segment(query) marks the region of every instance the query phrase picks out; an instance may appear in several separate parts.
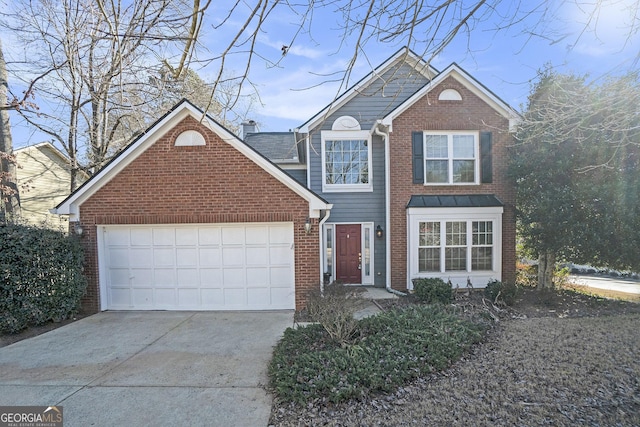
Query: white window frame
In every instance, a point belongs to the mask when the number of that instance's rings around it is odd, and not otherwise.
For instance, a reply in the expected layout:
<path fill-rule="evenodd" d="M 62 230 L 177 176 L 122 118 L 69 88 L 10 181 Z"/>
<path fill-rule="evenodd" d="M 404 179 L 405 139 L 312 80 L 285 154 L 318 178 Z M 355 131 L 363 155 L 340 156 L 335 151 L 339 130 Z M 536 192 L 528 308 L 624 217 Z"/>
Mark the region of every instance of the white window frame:
<path fill-rule="evenodd" d="M 416 207 L 407 209 L 407 239 L 408 263 L 407 286 L 409 290 L 413 289 L 412 280 L 416 278 L 440 278 L 445 281 L 451 280 L 454 286 L 466 287 L 468 278 L 474 287 L 484 287 L 492 279 L 501 280 L 502 260 L 502 219 L 503 207 L 461 208 L 430 208 Z M 440 222 L 440 271 L 419 272 L 419 228 L 421 222 Z M 446 244 L 446 222 L 467 222 L 466 236 L 467 258 L 465 271 L 451 270 L 445 270 L 446 262 L 445 256 Z M 472 270 L 472 258 L 473 248 L 483 245 L 473 245 L 473 236 L 472 223 L 477 221 L 486 222 L 492 222 L 492 235 L 493 241 L 492 248 L 492 270 Z"/>
<path fill-rule="evenodd" d="M 372 139 L 369 131 L 321 131 L 321 155 L 322 177 L 322 192 L 373 192 L 373 186 L 372 153 Z M 364 140 L 367 144 L 367 151 L 368 183 L 356 184 L 328 184 L 326 178 L 326 141 L 339 141 L 341 140 Z"/>
<path fill-rule="evenodd" d="M 480 182 L 480 140 L 478 131 L 423 131 L 423 162 L 424 170 L 423 181 L 425 186 L 462 185 L 478 185 Z M 448 172 L 447 182 L 427 182 L 427 160 L 435 160 L 439 158 L 427 158 L 427 137 L 428 135 L 447 136 L 447 174 Z M 456 135 L 472 135 L 474 138 L 474 158 L 453 158 L 453 137 Z M 474 178 L 473 182 L 453 182 L 453 164 L 454 160 L 474 160 Z M 445 160 L 443 157 L 441 160 Z"/>

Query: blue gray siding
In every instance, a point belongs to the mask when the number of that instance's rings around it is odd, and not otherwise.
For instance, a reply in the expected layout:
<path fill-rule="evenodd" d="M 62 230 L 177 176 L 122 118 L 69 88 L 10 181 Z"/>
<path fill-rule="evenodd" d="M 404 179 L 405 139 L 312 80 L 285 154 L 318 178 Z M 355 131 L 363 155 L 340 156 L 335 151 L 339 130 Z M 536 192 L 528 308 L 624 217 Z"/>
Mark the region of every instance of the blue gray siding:
<path fill-rule="evenodd" d="M 350 192 L 346 193 L 322 192 L 321 130 L 330 130 L 334 121 L 340 116 L 351 116 L 358 120 L 363 130 L 371 130 L 376 121 L 382 118 L 426 84 L 428 80 L 407 64 L 403 64 L 399 67 L 393 67 L 343 106 L 332 114 L 316 128 L 311 130 L 311 145 L 309 160 L 310 188 L 334 205 L 329 222 L 334 223 L 351 223 L 374 222 L 374 228 L 379 225 L 385 230 L 385 170 L 384 147 L 381 137 L 373 135 L 372 152 L 372 168 L 373 192 Z M 385 239 L 375 239 L 374 267 L 375 285 L 385 286 Z"/>
<path fill-rule="evenodd" d="M 284 172 L 285 172 L 296 180 L 304 186 L 307 187 L 307 170 L 305 169 L 287 169 L 283 168 Z"/>

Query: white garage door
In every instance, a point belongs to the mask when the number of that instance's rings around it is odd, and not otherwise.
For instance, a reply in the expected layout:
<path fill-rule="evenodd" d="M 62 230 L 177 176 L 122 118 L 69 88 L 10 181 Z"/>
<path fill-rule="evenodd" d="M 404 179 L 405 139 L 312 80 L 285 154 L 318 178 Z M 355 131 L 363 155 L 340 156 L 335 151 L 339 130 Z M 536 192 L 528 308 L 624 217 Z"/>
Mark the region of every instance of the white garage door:
<path fill-rule="evenodd" d="M 239 310 L 295 309 L 293 223 L 260 223 L 256 224 L 244 224 L 128 226 L 99 226 L 99 257 L 102 309 L 119 310 Z"/>

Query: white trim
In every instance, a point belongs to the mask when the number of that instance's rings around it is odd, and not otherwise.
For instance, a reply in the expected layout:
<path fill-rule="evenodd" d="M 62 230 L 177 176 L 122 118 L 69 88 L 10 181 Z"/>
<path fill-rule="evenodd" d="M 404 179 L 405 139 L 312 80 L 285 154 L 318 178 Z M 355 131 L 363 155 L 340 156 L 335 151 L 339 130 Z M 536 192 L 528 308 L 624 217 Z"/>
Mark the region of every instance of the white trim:
<path fill-rule="evenodd" d="M 356 96 L 362 93 L 363 89 L 379 78 L 383 74 L 400 60 L 406 61 L 416 70 L 428 78 L 431 78 L 437 74 L 437 70 L 432 67 L 421 58 L 416 55 L 408 48 L 401 48 L 391 57 L 379 66 L 374 69 L 371 73 L 349 89 L 333 100 L 331 103 L 296 130 L 301 133 L 308 133 L 329 117 L 335 112 Z"/>
<path fill-rule="evenodd" d="M 321 131 L 321 169 L 322 191 L 327 193 L 334 192 L 373 192 L 372 149 L 372 137 L 370 131 Z M 334 141 L 349 140 L 362 140 L 366 141 L 367 147 L 367 153 L 368 183 L 364 184 L 326 184 L 326 163 L 325 142 L 328 140 Z"/>
<path fill-rule="evenodd" d="M 451 88 L 447 88 L 449 89 L 445 89 L 438 95 L 438 100 L 445 101 L 462 101 L 462 97 L 460 93 L 456 90 Z"/>
<path fill-rule="evenodd" d="M 473 286 L 483 288 L 492 279 L 501 280 L 502 264 L 502 219 L 503 207 L 450 208 L 415 208 L 407 208 L 407 289 L 413 289 L 412 279 L 423 277 L 431 277 L 440 278 L 445 281 L 451 280 L 454 286 L 467 287 L 467 279 L 471 280 Z M 489 271 L 471 271 L 471 264 L 467 264 L 467 271 L 418 272 L 419 223 L 425 221 L 443 222 L 456 221 L 493 221 L 493 269 Z"/>
<path fill-rule="evenodd" d="M 393 120 L 403 113 L 416 102 L 434 89 L 448 77 L 451 76 L 474 94 L 480 98 L 489 105 L 502 116 L 509 120 L 509 130 L 514 131 L 520 116 L 515 110 L 479 83 L 463 70 L 457 64 L 453 63 L 434 78 L 424 87 L 409 98 L 393 111 L 381 120 L 381 124 L 392 127 Z"/>
<path fill-rule="evenodd" d="M 56 207 L 52 212 L 62 215 L 70 215 L 69 221 L 78 221 L 80 216 L 80 205 L 106 184 L 181 121 L 187 117 L 193 117 L 219 136 L 225 142 L 233 147 L 309 203 L 309 218 L 320 218 L 320 211 L 330 209 L 332 205 L 326 202 L 314 193 L 300 184 L 288 174 L 252 149 L 232 133 L 213 120 L 188 101 L 183 100 L 174 109 L 151 128 L 146 131 L 142 136 L 128 147 L 124 153 L 116 158 L 101 170 L 90 180 Z"/>
<path fill-rule="evenodd" d="M 423 133 L 423 181 L 425 186 L 441 186 L 480 185 L 480 136 L 478 131 L 435 131 L 425 130 Z M 448 155 L 446 159 L 448 163 L 448 173 L 447 182 L 440 183 L 438 182 L 427 182 L 426 153 L 426 135 L 440 135 L 448 137 L 447 142 Z M 474 135 L 474 182 L 453 182 L 453 162 L 455 158 L 453 155 L 453 135 Z M 460 158 L 458 160 L 470 160 L 472 159 Z"/>

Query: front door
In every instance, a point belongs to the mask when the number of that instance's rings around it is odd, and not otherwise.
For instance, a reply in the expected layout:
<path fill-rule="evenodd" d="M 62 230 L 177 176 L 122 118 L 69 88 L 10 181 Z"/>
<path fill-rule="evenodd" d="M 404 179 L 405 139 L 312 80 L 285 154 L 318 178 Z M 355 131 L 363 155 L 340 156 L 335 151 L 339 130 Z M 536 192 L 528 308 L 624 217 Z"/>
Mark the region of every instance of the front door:
<path fill-rule="evenodd" d="M 362 266 L 361 233 L 361 224 L 350 224 L 348 225 L 336 225 L 336 280 L 343 283 L 356 284 L 360 284 L 362 280 L 362 276 L 361 272 Z"/>

